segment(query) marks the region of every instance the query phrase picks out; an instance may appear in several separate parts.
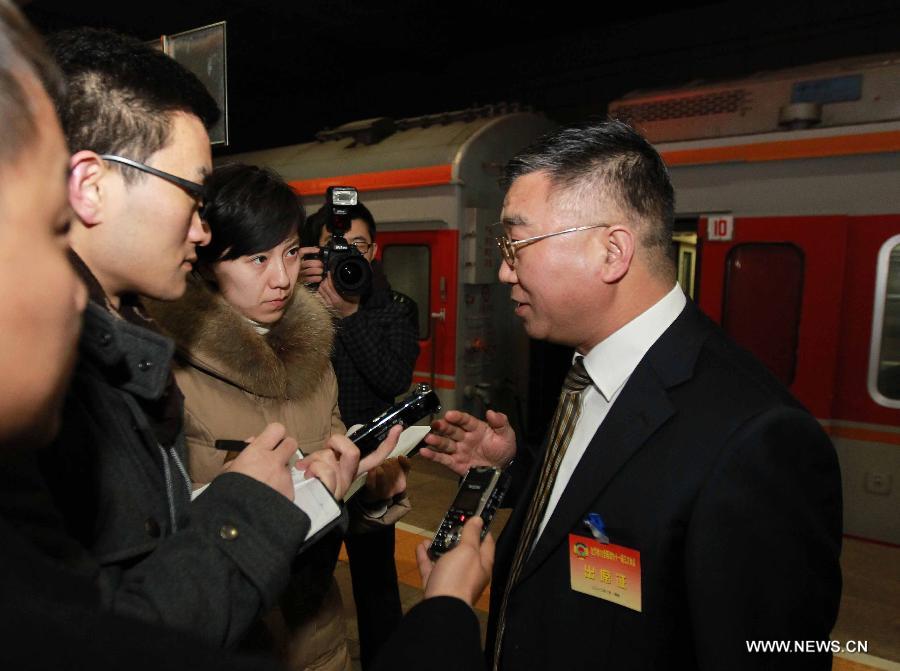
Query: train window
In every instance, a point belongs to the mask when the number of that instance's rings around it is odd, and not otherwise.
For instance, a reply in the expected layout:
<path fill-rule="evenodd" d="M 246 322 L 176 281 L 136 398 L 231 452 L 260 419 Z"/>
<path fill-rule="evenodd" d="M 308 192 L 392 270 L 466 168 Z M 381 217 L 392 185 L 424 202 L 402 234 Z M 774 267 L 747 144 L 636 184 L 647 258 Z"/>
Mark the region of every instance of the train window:
<path fill-rule="evenodd" d="M 900 236 L 895 236 L 885 242 L 879 253 L 876 274 L 876 293 L 874 309 L 868 385 L 870 394 L 875 401 L 881 405 L 889 407 L 900 407 Z"/>
<path fill-rule="evenodd" d="M 677 281 L 690 299 L 696 300 L 695 289 L 695 282 L 697 263 L 697 246 L 698 242 L 696 233 L 674 233 L 672 244 L 672 253 L 676 262 L 677 274 Z"/>
<path fill-rule="evenodd" d="M 796 245 L 785 243 L 749 243 L 737 245 L 729 252 L 726 263 L 722 326 L 735 342 L 752 352 L 786 385 L 792 384 L 795 374 L 804 269 L 804 254 Z"/>
<path fill-rule="evenodd" d="M 419 339 L 424 340 L 430 338 L 430 321 L 429 317 L 431 312 L 430 295 L 431 257 L 428 245 L 412 245 L 392 244 L 384 247 L 381 258 L 384 270 L 392 288 L 412 298 L 418 306 Z"/>

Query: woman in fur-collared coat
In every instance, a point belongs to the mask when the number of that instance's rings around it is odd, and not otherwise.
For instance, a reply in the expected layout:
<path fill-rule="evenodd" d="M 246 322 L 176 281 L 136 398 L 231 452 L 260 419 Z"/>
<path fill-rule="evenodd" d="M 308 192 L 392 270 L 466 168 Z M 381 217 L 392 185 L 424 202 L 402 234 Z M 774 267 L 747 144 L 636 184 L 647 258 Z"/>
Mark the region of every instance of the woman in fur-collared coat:
<path fill-rule="evenodd" d="M 243 440 L 257 433 L 270 422 L 281 422 L 305 455 L 321 448 L 332 433 L 345 433 L 338 410 L 336 381 L 329 359 L 334 335 L 331 316 L 320 299 L 296 282 L 299 270 L 299 228 L 304 216 L 298 198 L 277 175 L 254 166 L 233 165 L 218 169 L 207 180 L 206 216 L 214 234 L 210 247 L 198 249 L 200 259 L 183 298 L 175 303 L 156 303 L 149 308 L 162 329 L 177 341 L 175 378 L 185 397 L 185 427 L 191 480 L 197 485 L 209 482 L 221 472 L 232 454 L 214 448 L 216 439 Z M 267 634 L 291 669 L 341 670 L 350 668 L 339 593 L 333 575 L 341 538 L 339 530 L 318 541 L 297 560 L 290 587 L 277 608 L 265 618 Z M 374 525 L 392 523 L 408 510 L 402 469 L 386 464 L 386 476 L 364 493 L 371 505 L 350 506 L 355 523 Z M 366 510 L 382 511 L 387 510 L 378 518 L 368 516 Z"/>

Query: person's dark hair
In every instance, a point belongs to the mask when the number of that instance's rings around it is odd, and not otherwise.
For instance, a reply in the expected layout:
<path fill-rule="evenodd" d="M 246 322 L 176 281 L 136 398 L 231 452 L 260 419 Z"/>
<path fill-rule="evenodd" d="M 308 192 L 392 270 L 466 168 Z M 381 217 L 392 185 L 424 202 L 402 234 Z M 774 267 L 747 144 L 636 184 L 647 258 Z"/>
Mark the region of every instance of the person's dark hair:
<path fill-rule="evenodd" d="M 555 186 L 567 191 L 571 189 L 584 193 L 584 188 L 600 197 L 613 198 L 624 211 L 636 213 L 645 225 L 641 226 L 641 242 L 668 273 L 672 268 L 670 252 L 674 219 L 674 192 L 667 169 L 661 157 L 648 141 L 629 125 L 616 119 L 561 129 L 544 136 L 509 161 L 504 171 L 504 181 L 507 188 L 519 177 L 536 172 L 545 172 Z"/>
<path fill-rule="evenodd" d="M 327 203 L 309 217 L 303 229 L 302 241 L 304 246 L 318 246 L 323 229 L 332 216 L 332 205 Z M 376 232 L 376 224 L 373 216 L 366 206 L 360 202 L 355 206 L 349 208 L 351 219 L 359 219 L 365 222 L 372 242 L 375 242 Z"/>
<path fill-rule="evenodd" d="M 133 38 L 105 30 L 81 28 L 54 34 L 48 40 L 49 46 L 66 79 L 65 95 L 56 97 L 57 109 L 70 151 L 91 150 L 100 154 L 116 154 L 142 162 L 167 144 L 171 133 L 174 112 L 193 114 L 209 129 L 219 118 L 220 112 L 215 101 L 197 77 L 164 53 Z M 128 167 L 115 164 L 129 183 L 145 177 L 143 173 Z"/>
<path fill-rule="evenodd" d="M 34 116 L 33 102 L 26 88 L 27 78 L 33 78 L 35 86 L 42 85 L 51 97 L 60 95 L 63 89 L 62 79 L 58 69 L 46 50 L 40 37 L 27 22 L 16 7 L 5 0 L 0 0 L 0 160 L 4 164 L 13 162 L 24 149 L 35 139 L 38 130 Z"/>
<path fill-rule="evenodd" d="M 305 213 L 299 197 L 281 177 L 269 169 L 243 164 L 230 164 L 215 169 L 205 180 L 206 220 L 212 232 L 212 239 L 209 245 L 197 248 L 199 264 L 208 264 L 266 251 L 278 245 L 294 233 L 298 233 L 305 220 Z"/>

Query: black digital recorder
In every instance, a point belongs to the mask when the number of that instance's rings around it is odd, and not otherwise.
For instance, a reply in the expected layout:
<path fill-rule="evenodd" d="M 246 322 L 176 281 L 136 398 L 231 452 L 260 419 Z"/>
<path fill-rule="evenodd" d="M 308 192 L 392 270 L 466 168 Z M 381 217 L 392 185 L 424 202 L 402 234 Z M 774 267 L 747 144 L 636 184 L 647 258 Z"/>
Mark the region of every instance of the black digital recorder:
<path fill-rule="evenodd" d="M 480 515 L 484 522 L 481 537 L 485 536 L 496 511 L 501 504 L 510 482 L 510 478 L 507 472 L 487 466 L 477 466 L 469 469 L 461 484 L 456 496 L 439 527 L 428 552 L 431 558 L 435 560 L 458 544 L 464 522 L 474 515 Z"/>

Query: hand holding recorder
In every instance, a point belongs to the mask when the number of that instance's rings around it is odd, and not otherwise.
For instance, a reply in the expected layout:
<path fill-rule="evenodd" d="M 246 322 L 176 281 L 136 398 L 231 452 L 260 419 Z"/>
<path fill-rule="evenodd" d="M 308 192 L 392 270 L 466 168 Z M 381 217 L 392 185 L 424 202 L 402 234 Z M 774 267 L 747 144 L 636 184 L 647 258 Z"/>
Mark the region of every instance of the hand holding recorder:
<path fill-rule="evenodd" d="M 458 545 L 434 562 L 428 554 L 429 542 L 424 540 L 417 548 L 417 562 L 425 592 L 425 598 L 440 596 L 451 596 L 461 599 L 471 606 L 476 602 L 490 581 L 494 558 L 495 546 L 493 538 L 489 533 L 481 540 L 483 522 L 480 516 L 474 516 L 464 524 Z"/>
<path fill-rule="evenodd" d="M 326 443 L 324 449 L 316 451 L 297 462 L 296 468 L 306 471 L 307 477 L 318 477 L 336 499 L 342 499 L 350 486 L 359 475 L 370 472 L 379 467 L 392 452 L 402 431 L 402 426 L 397 425 L 391 428 L 385 440 L 372 452 L 360 460 L 360 450 L 348 437 L 335 434 L 331 436 Z"/>

